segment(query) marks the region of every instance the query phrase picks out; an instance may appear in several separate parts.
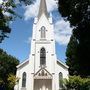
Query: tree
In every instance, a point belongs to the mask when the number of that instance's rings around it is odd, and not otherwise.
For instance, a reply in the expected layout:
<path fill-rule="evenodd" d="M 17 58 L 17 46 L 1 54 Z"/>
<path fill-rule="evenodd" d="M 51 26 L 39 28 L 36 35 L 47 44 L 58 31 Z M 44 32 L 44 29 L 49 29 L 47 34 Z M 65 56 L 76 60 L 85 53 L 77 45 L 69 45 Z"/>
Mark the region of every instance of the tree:
<path fill-rule="evenodd" d="M 1 44 L 2 40 L 4 40 L 5 37 L 8 37 L 7 33 L 8 35 L 11 31 L 11 28 L 9 26 L 9 21 L 12 21 L 12 17 L 16 16 L 15 15 L 15 12 L 9 7 L 15 8 L 16 7 L 13 1 L 14 0 L 10 0 L 6 1 L 1 3 L 3 4 L 0 4 L 0 42 Z M 12 15 L 9 16 L 5 15 L 5 13 L 8 13 Z"/>
<path fill-rule="evenodd" d="M 18 6 L 15 4 L 15 0 L 3 0 L 3 1 L 0 5 L 0 43 L 3 41 L 5 37 L 8 37 L 8 35 L 11 31 L 11 29 L 9 25 L 9 22 L 15 20 L 16 17 L 21 17 L 13 10 Z M 24 2 L 25 5 L 29 5 L 29 4 L 33 3 L 34 0 L 18 0 L 21 2 Z M 8 15 L 4 14 L 6 13 L 10 14 Z M 21 4 L 22 4 L 23 3 L 21 3 Z"/>
<path fill-rule="evenodd" d="M 64 83 L 67 88 L 67 90 L 90 90 L 90 78 L 82 78 L 79 76 L 74 76 L 76 75 L 72 76 L 69 76 L 69 80 L 65 79 L 64 78 Z"/>
<path fill-rule="evenodd" d="M 34 3 L 32 2 L 36 0 L 19 0 L 20 2 L 24 2 L 25 5 L 30 5 L 32 3 Z"/>
<path fill-rule="evenodd" d="M 69 67 L 69 74 L 72 75 L 78 75 L 78 72 L 76 71 L 79 71 L 79 66 L 78 62 L 79 62 L 77 58 L 77 48 L 78 44 L 77 40 L 74 36 L 73 34 L 70 39 L 70 41 L 67 47 L 66 53 L 67 59 L 66 58 L 67 62 L 66 63 Z M 76 63 L 77 63 L 77 64 L 76 65 Z"/>
<path fill-rule="evenodd" d="M 7 79 L 8 83 L 8 86 L 9 90 L 12 90 L 18 81 L 20 79 L 18 78 L 14 75 L 13 74 L 9 74 Z"/>
<path fill-rule="evenodd" d="M 8 90 L 9 85 L 8 84 L 8 75 L 12 74 L 15 75 L 16 73 L 16 67 L 19 63 L 19 60 L 18 60 L 14 57 L 10 55 L 9 55 L 1 49 L 0 50 L 0 88 L 3 87 L 1 88 L 5 88 L 5 90 Z"/>
<path fill-rule="evenodd" d="M 59 8 L 58 6 L 59 11 L 65 20 L 69 20 L 70 22 L 71 27 L 74 26 L 73 32 L 72 35 L 74 37 L 73 39 L 71 36 L 72 40 L 71 38 L 70 41 L 68 45 L 66 53 L 67 57 L 67 58 L 66 62 L 69 67 L 70 65 L 69 70 L 70 75 L 71 75 L 75 74 L 73 73 L 76 72 L 76 75 L 81 75 L 79 76 L 85 77 L 90 76 L 90 62 L 89 64 L 90 56 L 90 29 L 89 31 L 90 27 L 90 0 L 59 0 L 58 4 Z M 74 41 L 73 43 L 74 38 L 77 39 L 76 40 L 77 44 L 76 45 Z M 75 48 L 73 48 L 72 49 L 72 45 L 74 45 Z M 74 59 L 71 58 L 74 56 Z M 74 53 L 72 52 L 77 51 Z M 74 65 L 73 63 L 74 61 Z M 74 71 L 73 69 L 74 67 Z"/>

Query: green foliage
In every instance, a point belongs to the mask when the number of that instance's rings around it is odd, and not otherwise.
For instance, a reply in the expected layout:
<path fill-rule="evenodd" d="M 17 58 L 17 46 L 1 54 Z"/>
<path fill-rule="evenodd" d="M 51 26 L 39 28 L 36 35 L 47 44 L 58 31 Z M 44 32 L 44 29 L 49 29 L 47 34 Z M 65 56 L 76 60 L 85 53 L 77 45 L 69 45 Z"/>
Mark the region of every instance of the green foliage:
<path fill-rule="evenodd" d="M 3 81 L 0 77 L 0 85 L 4 84 L 3 83 Z"/>
<path fill-rule="evenodd" d="M 79 73 L 78 73 L 80 69 L 79 68 L 79 63 L 77 62 L 79 62 L 77 58 L 77 50 L 78 44 L 77 40 L 74 36 L 73 34 L 70 39 L 70 41 L 67 47 L 66 53 L 67 59 L 66 58 L 66 63 L 69 67 L 69 74 L 72 75 L 79 75 Z"/>
<path fill-rule="evenodd" d="M 2 86 L 6 88 L 8 90 L 7 87 L 8 89 L 8 75 L 10 75 L 12 73 L 14 76 L 16 73 L 16 67 L 19 63 L 19 60 L 18 60 L 14 57 L 10 55 L 9 55 L 1 49 L 0 50 L 0 82 L 1 80 L 0 86 Z"/>
<path fill-rule="evenodd" d="M 20 2 L 24 2 L 25 5 L 30 5 L 32 3 L 34 3 L 32 2 L 36 0 L 19 0 Z"/>
<path fill-rule="evenodd" d="M 17 17 L 21 18 L 21 16 L 17 14 L 18 12 L 16 14 L 15 8 L 18 6 L 15 4 L 15 0 L 3 0 L 3 3 L 0 4 L 0 43 L 7 37 L 8 39 L 8 35 L 11 31 L 11 29 L 9 25 L 9 22 L 15 20 L 16 16 Z M 32 3 L 34 3 L 32 2 L 36 0 L 19 0 L 21 3 L 21 1 L 24 2 L 25 6 L 26 5 L 30 4 L 29 5 Z M 8 13 L 8 15 L 6 14 L 4 13 Z"/>
<path fill-rule="evenodd" d="M 9 90 L 12 90 L 14 87 L 18 80 L 18 78 L 16 78 L 16 76 L 12 74 L 9 74 L 7 79 L 8 83 L 8 86 Z"/>
<path fill-rule="evenodd" d="M 90 56 L 90 0 L 59 0 L 58 6 L 59 11 L 64 18 L 65 20 L 69 20 L 71 26 L 74 26 L 72 35 L 69 43 L 67 47 L 66 55 L 67 57 L 66 62 L 69 67 L 69 71 L 70 75 L 80 75 L 81 77 L 85 77 L 90 76 L 90 62 L 89 64 Z"/>
<path fill-rule="evenodd" d="M 63 17 L 67 17 L 67 20 L 71 21 L 70 22 L 70 24 L 75 26 L 83 20 L 88 14 L 87 10 L 89 5 L 90 5 L 90 0 L 59 0 L 58 7 L 59 5 L 58 9 L 59 7 L 59 11 Z"/>
<path fill-rule="evenodd" d="M 82 78 L 79 76 L 71 76 L 70 75 L 69 80 L 65 79 L 65 82 L 64 82 L 67 88 L 67 90 L 90 90 L 90 78 Z"/>
<path fill-rule="evenodd" d="M 2 40 L 4 40 L 5 37 L 8 37 L 8 35 L 11 31 L 11 28 L 9 26 L 9 21 L 12 21 L 13 19 L 16 15 L 12 8 L 15 8 L 16 7 L 14 1 L 12 0 L 6 0 L 8 1 L 4 1 L 1 5 L 0 3 L 0 42 L 1 44 Z M 7 15 L 4 13 L 7 13 L 11 15 Z"/>

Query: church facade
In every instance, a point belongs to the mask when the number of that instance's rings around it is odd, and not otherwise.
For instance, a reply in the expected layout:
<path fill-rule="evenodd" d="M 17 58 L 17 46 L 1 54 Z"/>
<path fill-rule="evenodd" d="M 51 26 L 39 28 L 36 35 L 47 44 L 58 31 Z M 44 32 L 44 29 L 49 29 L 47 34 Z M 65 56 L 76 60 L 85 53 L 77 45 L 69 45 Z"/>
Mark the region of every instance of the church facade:
<path fill-rule="evenodd" d="M 16 84 L 14 88 L 14 90 L 62 90 L 63 86 L 62 79 L 64 78 L 68 78 L 68 66 L 60 61 L 61 60 L 58 60 L 56 55 L 55 48 L 54 30 L 52 19 L 52 16 L 48 14 L 47 10 L 46 1 L 47 0 L 41 0 L 40 3 L 39 11 L 38 15 L 34 20 L 33 26 L 33 30 L 31 44 L 31 52 L 28 59 L 23 62 L 17 66 L 17 70 L 16 77 L 20 78 L 19 79 L 19 80 Z"/>

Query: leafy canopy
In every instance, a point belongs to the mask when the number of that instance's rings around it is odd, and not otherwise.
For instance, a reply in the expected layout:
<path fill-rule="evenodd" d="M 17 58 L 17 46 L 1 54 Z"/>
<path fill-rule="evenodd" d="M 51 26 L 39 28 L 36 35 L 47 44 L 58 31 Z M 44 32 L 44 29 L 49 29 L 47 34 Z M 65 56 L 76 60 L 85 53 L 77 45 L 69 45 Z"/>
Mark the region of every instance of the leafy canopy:
<path fill-rule="evenodd" d="M 90 76 L 90 62 L 89 64 L 90 56 L 90 0 L 59 0 L 58 5 L 58 7 L 59 11 L 64 19 L 64 20 L 68 21 L 67 20 L 70 22 L 71 28 L 73 25 L 73 29 L 71 38 L 69 43 L 67 47 L 66 55 L 67 57 L 66 62 L 69 67 L 69 71 L 70 75 L 79 75 L 83 77 L 87 77 Z"/>
<path fill-rule="evenodd" d="M 17 3 L 16 5 L 15 0 L 3 0 L 2 4 L 1 2 L 0 5 L 0 44 L 4 39 L 6 36 L 8 38 L 9 33 L 11 32 L 11 28 L 10 27 L 9 22 L 15 20 L 16 17 L 21 17 L 16 13 L 19 13 L 15 11 L 15 8 L 17 8 Z M 29 5 L 33 3 L 33 1 L 36 1 L 34 0 L 18 0 L 21 2 L 18 4 L 23 5 L 21 4 Z M 23 2 L 23 3 L 22 4 L 22 2 Z"/>
<path fill-rule="evenodd" d="M 16 67 L 19 63 L 19 60 L 14 57 L 10 55 L 9 55 L 1 49 L 0 50 L 0 87 L 2 87 L 6 88 L 6 90 L 8 90 L 7 87 L 8 89 L 9 84 L 8 86 L 8 79 L 9 75 L 15 75 L 16 73 Z"/>
<path fill-rule="evenodd" d="M 70 76 L 68 81 L 66 78 L 64 81 L 64 83 L 67 88 L 67 90 L 90 90 L 90 78 L 82 78 L 79 76 L 77 76 L 73 75 L 75 76 Z"/>

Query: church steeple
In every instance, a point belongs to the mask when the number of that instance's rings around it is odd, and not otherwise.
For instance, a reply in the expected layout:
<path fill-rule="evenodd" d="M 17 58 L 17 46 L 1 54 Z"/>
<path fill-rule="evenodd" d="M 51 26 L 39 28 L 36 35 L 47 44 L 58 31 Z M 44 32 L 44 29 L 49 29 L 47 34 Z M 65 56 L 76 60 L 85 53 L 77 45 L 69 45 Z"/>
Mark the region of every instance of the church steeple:
<path fill-rule="evenodd" d="M 38 16 L 38 20 L 44 12 L 44 14 L 45 14 L 48 19 L 49 16 L 47 11 L 46 0 L 41 0 L 40 3 L 39 11 Z"/>

